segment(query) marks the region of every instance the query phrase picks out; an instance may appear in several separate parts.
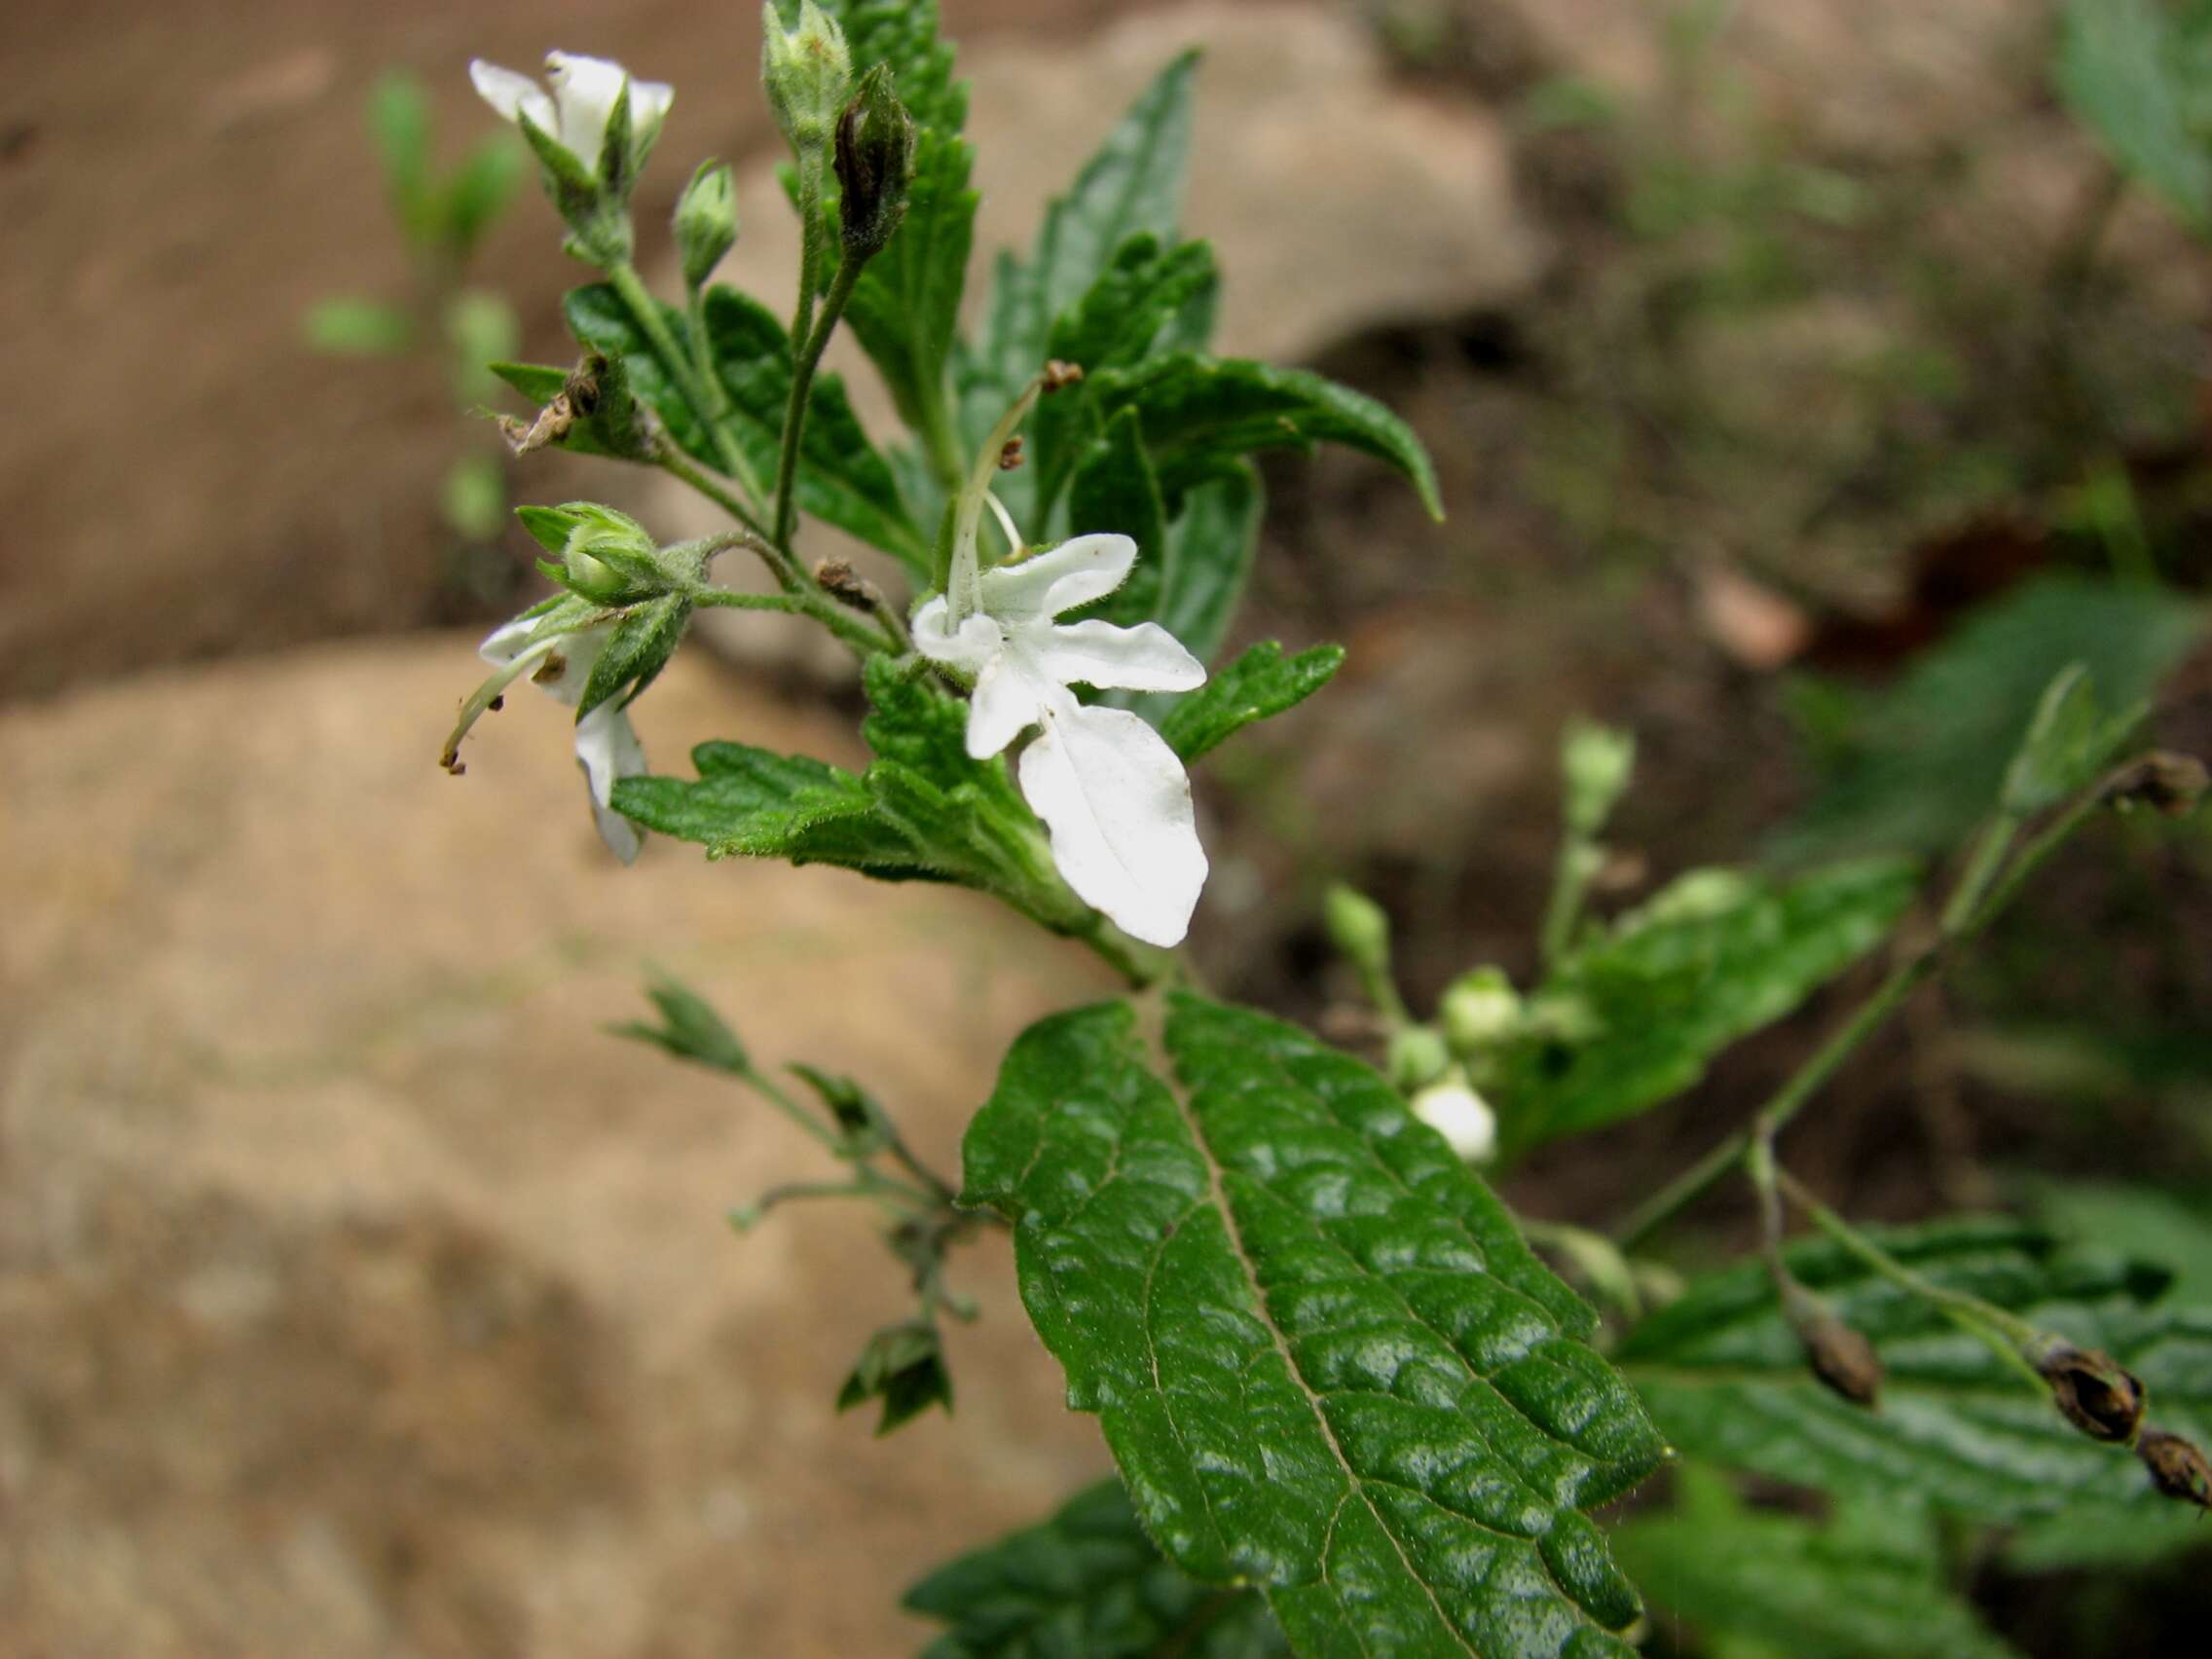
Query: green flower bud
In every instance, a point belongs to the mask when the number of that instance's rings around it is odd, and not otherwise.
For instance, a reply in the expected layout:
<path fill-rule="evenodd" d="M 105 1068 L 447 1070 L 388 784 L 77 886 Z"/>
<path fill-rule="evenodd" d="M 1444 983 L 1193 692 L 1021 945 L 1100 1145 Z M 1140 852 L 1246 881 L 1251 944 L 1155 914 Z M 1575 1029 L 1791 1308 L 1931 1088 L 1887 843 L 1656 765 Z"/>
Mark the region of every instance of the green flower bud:
<path fill-rule="evenodd" d="M 1491 966 L 1460 975 L 1445 991 L 1441 1005 L 1442 1023 L 1453 1051 L 1467 1055 L 1491 1048 L 1516 1033 L 1522 1020 L 1522 999 L 1502 971 Z"/>
<path fill-rule="evenodd" d="M 1334 947 L 1364 972 L 1379 975 L 1387 974 L 1390 957 L 1390 926 L 1385 912 L 1376 903 L 1346 885 L 1339 884 L 1330 888 L 1324 903 L 1324 918 L 1327 934 Z"/>
<path fill-rule="evenodd" d="M 700 166 L 681 198 L 675 214 L 674 232 L 687 287 L 697 289 L 738 239 L 733 174 L 726 164 L 710 160 Z"/>
<path fill-rule="evenodd" d="M 563 545 L 559 580 L 571 592 L 605 605 L 626 605 L 667 590 L 669 585 L 657 544 L 641 524 L 624 514 L 599 503 L 577 502 L 561 509 L 574 520 Z"/>
<path fill-rule="evenodd" d="M 1387 1067 L 1390 1080 L 1399 1090 L 1409 1092 L 1420 1090 L 1440 1079 L 1452 1063 L 1449 1051 L 1441 1035 L 1431 1028 L 1416 1026 L 1401 1029 L 1392 1035 L 1388 1046 Z"/>
<path fill-rule="evenodd" d="M 852 75 L 850 54 L 840 26 L 812 0 L 802 0 L 796 27 L 786 28 L 772 0 L 763 6 L 763 85 L 780 128 L 798 153 L 817 151 L 831 137 L 846 100 Z"/>
<path fill-rule="evenodd" d="M 879 63 L 866 74 L 836 126 L 834 166 L 841 192 L 840 209 L 844 246 L 848 257 L 864 261 L 885 246 L 904 216 L 917 134 L 911 116 L 894 93 L 889 67 Z"/>
<path fill-rule="evenodd" d="M 1577 721 L 1569 725 L 1563 738 L 1562 751 L 1567 819 L 1570 830 L 1581 836 L 1595 835 L 1612 811 L 1630 779 L 1635 757 L 1635 743 L 1632 734 L 1588 722 Z"/>

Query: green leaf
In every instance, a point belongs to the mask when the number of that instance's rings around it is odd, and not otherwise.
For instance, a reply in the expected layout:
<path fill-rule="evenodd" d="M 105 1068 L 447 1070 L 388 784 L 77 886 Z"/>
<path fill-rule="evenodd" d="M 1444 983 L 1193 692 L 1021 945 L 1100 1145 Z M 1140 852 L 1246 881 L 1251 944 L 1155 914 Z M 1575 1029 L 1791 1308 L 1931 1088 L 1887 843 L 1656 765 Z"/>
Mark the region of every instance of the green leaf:
<path fill-rule="evenodd" d="M 1163 490 L 1169 497 L 1221 472 L 1226 462 L 1262 449 L 1287 447 L 1308 451 L 1322 440 L 1339 443 L 1386 461 L 1411 481 L 1433 518 L 1443 517 L 1433 468 L 1422 445 L 1407 425 L 1380 402 L 1308 371 L 1278 368 L 1247 360 L 1176 353 L 1096 377 L 1092 394 L 1104 419 L 1129 408 L 1140 414 L 1147 442 Z"/>
<path fill-rule="evenodd" d="M 458 257 L 465 261 L 481 239 L 511 203 L 526 171 L 523 147 L 504 129 L 477 144 L 455 170 L 444 187 L 442 208 L 445 239 Z"/>
<path fill-rule="evenodd" d="M 555 366 L 503 361 L 496 361 L 487 365 L 490 372 L 533 404 L 541 407 L 565 390 L 571 370 Z"/>
<path fill-rule="evenodd" d="M 818 372 L 810 391 L 808 420 L 801 443 L 797 495 L 802 509 L 895 556 L 917 577 L 928 570 L 930 541 L 908 513 L 890 466 L 870 442 L 852 409 L 840 376 Z M 766 309 L 725 285 L 717 285 L 706 295 L 704 309 L 709 344 L 719 379 L 733 402 L 742 439 L 761 478 L 773 478 L 792 387 L 793 364 L 788 332 Z"/>
<path fill-rule="evenodd" d="M 1616 1552 L 1669 1621 L 1687 1620 L 1710 1641 L 1724 1639 L 1759 1644 L 1790 1659 L 2003 1659 L 2015 1651 L 1985 1629 L 1968 1604 L 1942 1582 L 1943 1549 L 1926 1515 L 1904 1506 L 1820 1523 L 1797 1515 L 1747 1508 L 1724 1485 L 1686 1469 L 1676 1478 L 1687 1500 L 1671 1513 L 1632 1518 L 1612 1534 Z"/>
<path fill-rule="evenodd" d="M 625 692 L 625 705 L 641 694 L 662 671 L 681 643 L 691 611 L 691 601 L 683 594 L 666 594 L 633 607 L 624 612 L 593 667 L 577 706 L 576 719 L 579 722 L 602 703 Z"/>
<path fill-rule="evenodd" d="M 2144 701 L 2203 636 L 2203 606 L 2163 589 L 2061 575 L 2030 581 L 1977 611 L 1946 641 L 1917 660 L 1895 685 L 1864 701 L 1813 805 L 1774 839 L 1773 854 L 1789 863 L 1875 851 L 1939 854 L 1957 845 L 1986 816 L 2047 685 L 2070 663 L 2085 666 L 2108 708 L 2126 709 Z"/>
<path fill-rule="evenodd" d="M 1082 527 L 1080 534 L 1120 533 L 1136 542 L 1139 554 L 1123 585 L 1084 612 L 1125 626 L 1156 618 L 1161 608 L 1168 552 L 1166 513 L 1157 480 L 1143 447 L 1141 425 L 1132 411 L 1116 420 L 1091 448 L 1074 476 L 1070 497 L 1070 523 Z"/>
<path fill-rule="evenodd" d="M 1258 1594 L 1222 1591 L 1197 1584 L 1164 1562 L 1146 1536 L 1124 1489 L 1110 1478 L 1081 1492 L 1051 1518 L 940 1567 L 906 1593 L 903 1605 L 950 1628 L 924 1652 L 923 1659 L 1154 1659 L 1172 1654 L 1194 1659 L 1277 1659 L 1290 1651 Z"/>
<path fill-rule="evenodd" d="M 2058 91 L 2074 114 L 2095 133 L 2118 167 L 2159 195 L 2194 227 L 2201 231 L 2212 221 L 2212 154 L 2203 131 L 2192 128 L 2189 105 L 2194 92 L 2184 78 L 2183 46 L 2167 9 L 2156 0 L 2071 0 L 2064 13 L 2056 68 Z"/>
<path fill-rule="evenodd" d="M 1218 282 L 1210 247 L 1201 241 L 1166 248 L 1148 231 L 1126 240 L 1080 302 L 1052 323 L 1046 353 L 1051 359 L 1076 364 L 1089 376 L 1140 362 L 1163 329 L 1195 296 Z M 1030 422 L 1030 442 L 1037 473 L 1032 513 L 1046 514 L 1099 425 L 1090 378 L 1043 398 Z M 1095 528 L 1076 515 L 1070 521 L 1086 531 Z"/>
<path fill-rule="evenodd" d="M 405 353 L 414 343 L 415 327 L 413 318 L 403 308 L 365 298 L 338 297 L 317 302 L 309 310 L 304 323 L 308 340 L 314 350 L 335 355 L 361 356 L 391 356 Z"/>
<path fill-rule="evenodd" d="M 824 10 L 837 21 L 845 36 L 856 82 L 879 62 L 891 67 L 898 95 L 919 127 L 954 135 L 964 127 L 967 105 L 967 87 L 953 80 L 954 48 L 941 37 L 938 0 L 820 0 Z"/>
<path fill-rule="evenodd" d="M 1248 464 L 1236 464 L 1184 494 L 1179 511 L 1168 528 L 1166 564 L 1157 618 L 1203 661 L 1212 661 L 1229 631 L 1255 558 L 1265 504 L 1264 491 L 1257 471 Z"/>
<path fill-rule="evenodd" d="M 996 894 L 1044 924 L 1063 931 L 1084 925 L 1091 915 L 1057 877 L 1044 834 L 1001 759 L 974 760 L 965 751 L 966 705 L 918 679 L 903 679 L 886 658 L 868 662 L 864 676 L 873 710 L 862 728 L 877 758 L 860 777 L 812 758 L 788 756 L 730 743 L 706 743 L 693 751 L 697 781 L 661 777 L 620 780 L 614 788 L 614 807 L 649 830 L 707 846 L 710 857 L 741 855 L 835 864 L 884 880 L 949 880 Z"/>
<path fill-rule="evenodd" d="M 953 1390 L 936 1326 L 920 1319 L 883 1328 L 872 1335 L 837 1396 L 836 1408 L 839 1414 L 875 1399 L 882 1404 L 876 1434 L 886 1436 L 934 1405 L 951 1412 Z"/>
<path fill-rule="evenodd" d="M 608 1027 L 611 1033 L 655 1045 L 674 1056 L 738 1077 L 749 1076 L 753 1067 L 739 1037 L 698 994 L 674 978 L 663 978 L 646 989 L 662 1019 L 661 1025 L 633 1020 Z"/>
<path fill-rule="evenodd" d="M 1637 1600 L 1581 1506 L 1613 1498 L 1649 1473 L 1664 1450 L 1633 1395 L 1581 1338 L 1594 1316 L 1527 1248 L 1502 1206 L 1376 1072 L 1287 1026 L 1185 994 L 1172 997 L 1164 1038 L 1176 1084 L 1158 1076 L 1127 1004 L 1107 1004 L 1041 1020 L 1018 1039 L 965 1141 L 966 1202 L 988 1204 L 1014 1223 L 1020 1293 L 1042 1339 L 1067 1369 L 1071 1407 L 1097 1413 L 1145 1528 L 1178 1568 L 1212 1584 L 1259 1584 L 1300 1652 L 1628 1654 L 1612 1631 L 1635 1619 Z"/>
<path fill-rule="evenodd" d="M 2111 1251 L 2157 1265 L 2173 1273 L 2170 1295 L 2179 1304 L 2212 1306 L 2212 1191 L 2183 1196 L 2144 1186 L 2083 1181 L 2039 1183 L 2034 1192 L 2034 1213 L 2055 1234 L 2072 1243 Z"/>
<path fill-rule="evenodd" d="M 2162 1517 L 2175 1502 L 2157 1493 L 2130 1454 L 2087 1440 L 2061 1418 L 2044 1387 L 1913 1295 L 1875 1275 L 1839 1247 L 1824 1241 L 1794 1244 L 1786 1253 L 1792 1272 L 1876 1346 L 1887 1373 L 1876 1412 L 1850 1405 L 1811 1378 L 1800 1343 L 1780 1314 L 1764 1267 L 1751 1263 L 1695 1280 L 1683 1297 L 1632 1331 L 1615 1354 L 1673 1443 L 1695 1456 L 1849 1497 L 1920 1503 L 1985 1523 L 2023 1520 L 2086 1503 L 2133 1517 Z M 2040 1230 L 2008 1221 L 1964 1219 L 1874 1235 L 1885 1250 L 1938 1285 L 1975 1295 L 2086 1347 L 2102 1348 L 2144 1381 L 2156 1424 L 2204 1443 L 2212 1426 L 2212 1311 L 2160 1306 L 2166 1273 L 2103 1252 L 2059 1252 Z"/>
<path fill-rule="evenodd" d="M 812 386 L 797 492 L 802 509 L 898 557 L 912 571 L 926 570 L 929 542 L 907 514 L 891 469 L 861 428 L 838 376 L 821 373 Z M 787 331 L 763 307 L 721 284 L 705 295 L 704 313 L 711 356 L 732 406 L 731 424 L 758 476 L 773 477 L 791 390 L 793 359 Z M 677 387 L 611 284 L 595 284 L 571 291 L 564 303 L 570 327 L 580 343 L 624 361 L 636 395 L 652 408 L 681 448 L 710 465 L 719 464 L 712 439 Z M 681 311 L 663 304 L 660 318 L 681 350 L 689 350 L 689 325 Z"/>
<path fill-rule="evenodd" d="M 978 444 L 1019 389 L 1044 367 L 1054 323 L 1088 292 L 1129 239 L 1148 234 L 1164 247 L 1177 240 L 1191 123 L 1191 93 L 1198 54 L 1190 51 L 1171 61 L 1141 94 L 1083 167 L 1068 191 L 1049 203 L 1032 252 L 1026 264 L 1008 251 L 998 256 L 986 316 L 974 348 L 962 355 L 959 371 L 961 426 L 967 443 Z M 1044 521 L 1035 511 L 1040 473 L 1026 468 L 1002 480 L 1002 495 L 1013 511 L 1042 534 Z"/>
<path fill-rule="evenodd" d="M 660 776 L 619 780 L 612 794 L 615 809 L 651 830 L 707 846 L 711 858 L 736 855 L 781 858 L 795 864 L 830 863 L 887 879 L 935 878 L 911 840 L 877 813 L 874 797 L 861 778 L 811 757 L 783 756 L 734 743 L 711 742 L 691 751 L 697 782 Z"/>
<path fill-rule="evenodd" d="M 2089 672 L 2079 662 L 2063 668 L 2046 688 L 2006 774 L 2000 797 L 2004 810 L 2024 819 L 2037 815 L 2089 784 L 2117 758 L 2147 711 L 2142 704 L 2108 719 L 2103 712 Z"/>
<path fill-rule="evenodd" d="M 845 320 L 881 374 L 903 420 L 914 430 L 925 430 L 946 406 L 948 373 L 979 196 L 970 185 L 974 150 L 955 135 L 925 128 L 920 131 L 904 218 L 887 245 L 865 267 L 848 302 Z"/>
<path fill-rule="evenodd" d="M 1654 1107 L 1694 1085 L 1720 1049 L 1790 1013 L 1819 986 L 1862 958 L 1882 940 L 1911 902 L 1915 889 L 1914 867 L 1903 861 L 1870 861 L 1834 866 L 1784 883 L 1725 870 L 1692 871 L 1567 954 L 1537 990 L 1531 1012 L 1556 1011 L 1572 1035 L 1532 1035 L 1506 1048 L 1493 1097 L 1508 1145 L 1518 1149 L 1614 1123 Z"/>
<path fill-rule="evenodd" d="M 690 456 L 711 465 L 719 465 L 713 441 L 635 321 L 623 300 L 610 284 L 595 283 L 571 290 L 564 298 L 564 313 L 571 333 L 581 345 L 623 361 L 635 395 L 657 415 L 671 439 Z M 659 302 L 661 319 L 680 349 L 688 350 L 689 329 L 683 314 L 675 308 Z"/>
<path fill-rule="evenodd" d="M 1344 646 L 1332 645 L 1317 645 L 1285 660 L 1280 644 L 1271 641 L 1252 645 L 1230 665 L 1212 675 L 1206 684 L 1179 699 L 1161 724 L 1163 737 L 1187 763 L 1196 760 L 1246 725 L 1288 710 L 1327 683 L 1344 661 Z"/>
<path fill-rule="evenodd" d="M 368 123 L 394 215 L 411 246 L 421 249 L 432 229 L 426 220 L 429 195 L 430 117 L 428 101 L 419 79 L 403 71 L 388 71 L 372 88 L 368 103 Z"/>

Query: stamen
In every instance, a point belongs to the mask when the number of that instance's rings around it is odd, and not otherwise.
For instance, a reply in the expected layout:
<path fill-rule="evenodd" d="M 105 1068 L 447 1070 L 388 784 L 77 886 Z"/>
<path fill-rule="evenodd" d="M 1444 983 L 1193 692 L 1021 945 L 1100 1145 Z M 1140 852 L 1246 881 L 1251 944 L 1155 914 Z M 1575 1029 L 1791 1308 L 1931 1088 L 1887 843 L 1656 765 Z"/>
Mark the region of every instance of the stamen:
<path fill-rule="evenodd" d="M 1008 510 L 994 493 L 986 493 L 985 501 L 992 511 L 1008 546 L 1008 558 L 1012 559 L 1019 556 L 1023 549 L 1023 541 Z"/>
<path fill-rule="evenodd" d="M 488 712 L 502 706 L 504 688 L 522 674 L 537 667 L 542 660 L 551 656 L 562 636 L 557 635 L 524 650 L 476 688 L 462 706 L 455 727 L 449 735 L 440 755 L 439 764 L 453 776 L 461 776 L 465 769 L 459 757 L 460 745 L 478 719 Z"/>

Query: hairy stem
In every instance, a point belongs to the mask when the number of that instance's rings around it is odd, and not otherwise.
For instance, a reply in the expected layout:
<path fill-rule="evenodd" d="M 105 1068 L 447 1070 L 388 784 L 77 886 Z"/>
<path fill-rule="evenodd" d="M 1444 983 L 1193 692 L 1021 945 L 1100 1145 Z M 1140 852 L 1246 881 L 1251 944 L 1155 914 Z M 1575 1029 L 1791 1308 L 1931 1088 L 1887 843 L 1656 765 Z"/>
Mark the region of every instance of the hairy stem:
<path fill-rule="evenodd" d="M 792 547 L 797 514 L 796 485 L 800 452 L 811 388 L 818 365 L 865 263 L 848 255 L 841 261 L 810 334 L 802 342 L 794 335 L 791 395 L 784 424 L 775 495 L 775 544 L 788 551 Z"/>
<path fill-rule="evenodd" d="M 726 397 L 710 390 L 688 355 L 670 333 L 660 308 L 632 264 L 626 261 L 607 268 L 608 276 L 677 388 L 713 438 L 723 472 L 737 481 L 748 497 L 758 499 L 759 484 L 728 424 Z"/>

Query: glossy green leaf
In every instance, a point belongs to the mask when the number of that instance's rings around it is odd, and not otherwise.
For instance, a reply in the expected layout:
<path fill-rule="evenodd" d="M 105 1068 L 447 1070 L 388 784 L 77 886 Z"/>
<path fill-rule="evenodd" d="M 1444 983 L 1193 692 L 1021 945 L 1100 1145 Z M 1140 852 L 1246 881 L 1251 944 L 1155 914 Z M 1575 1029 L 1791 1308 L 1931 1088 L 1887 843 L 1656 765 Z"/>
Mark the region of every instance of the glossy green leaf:
<path fill-rule="evenodd" d="M 1178 699 L 1161 723 L 1162 736 L 1186 762 L 1197 760 L 1246 725 L 1288 710 L 1328 682 L 1344 661 L 1344 646 L 1324 644 L 1285 659 L 1279 643 L 1269 641 L 1256 644 L 1210 677 L 1205 685 Z"/>
<path fill-rule="evenodd" d="M 1903 1505 L 1818 1522 L 1803 1516 L 1746 1507 L 1722 1483 L 1686 1469 L 1677 1476 L 1677 1508 L 1666 1514 L 1635 1516 L 1613 1533 L 1613 1547 L 1670 1627 L 1684 1620 L 1712 1643 L 1724 1640 L 1747 1642 L 1791 1659 L 2004 1659 L 2015 1650 L 1992 1635 L 1942 1579 L 1943 1548 L 1925 1513 Z"/>
<path fill-rule="evenodd" d="M 1443 517 L 1432 463 L 1419 439 L 1398 417 L 1375 400 L 1308 371 L 1278 368 L 1251 361 L 1174 353 L 1096 377 L 1092 394 L 1104 419 L 1129 408 L 1137 411 L 1163 490 L 1171 498 L 1190 486 L 1219 474 L 1226 463 L 1263 449 L 1286 447 L 1307 450 L 1326 440 L 1382 459 L 1410 480 L 1432 517 Z"/>
<path fill-rule="evenodd" d="M 2038 578 L 1976 611 L 1965 625 L 1915 663 L 1894 686 L 1863 700 L 1836 742 L 1824 786 L 1808 809 L 1774 839 L 1774 854 L 1792 863 L 1879 851 L 1943 854 L 1958 845 L 1986 816 L 2046 687 L 2070 663 L 2084 665 L 2108 708 L 2127 709 L 2145 700 L 2202 637 L 2207 613 L 2202 604 L 2161 588 L 2063 575 Z"/>
<path fill-rule="evenodd" d="M 1815 989 L 1873 950 L 1903 913 L 1915 894 L 1915 869 L 1905 861 L 1868 861 L 1817 871 L 1786 883 L 1721 869 L 1691 872 L 1564 957 L 1538 990 L 1534 1007 L 1552 1011 L 1551 1031 L 1520 1040 L 1503 1051 L 1493 1097 L 1508 1144 L 1517 1148 L 1603 1126 L 1659 1105 L 1695 1084 L 1720 1049 L 1794 1011 Z"/>
<path fill-rule="evenodd" d="M 1080 1493 L 1051 1517 L 940 1567 L 907 1592 L 903 1605 L 949 1628 L 924 1651 L 923 1659 L 1161 1659 L 1167 1654 L 1198 1659 L 1279 1659 L 1290 1651 L 1257 1592 L 1220 1590 L 1196 1583 L 1165 1563 L 1147 1537 L 1120 1482 L 1107 1479 Z"/>
<path fill-rule="evenodd" d="M 2081 1504 L 2160 1518 L 2174 1502 L 2157 1494 L 2127 1451 L 2087 1440 L 2059 1415 L 2046 1390 L 1977 1339 L 1828 1242 L 1801 1242 L 1787 1252 L 1791 1272 L 1875 1345 L 1886 1370 L 1878 1411 L 1851 1406 L 1810 1377 L 1800 1343 L 1780 1315 L 1766 1272 L 1752 1263 L 1694 1281 L 1686 1295 L 1632 1331 L 1615 1355 L 1673 1442 L 1695 1456 L 1801 1485 L 1887 1502 L 1916 1502 L 1989 1523 L 2028 1519 Z M 2104 1252 L 2059 1252 L 2040 1230 L 2009 1222 L 1964 1219 L 1874 1235 L 1889 1252 L 1936 1283 L 1981 1297 L 2084 1347 L 2103 1348 L 2144 1381 L 2153 1423 L 2205 1443 L 2212 1428 L 2212 1311 L 2162 1304 L 2166 1273 Z"/>
<path fill-rule="evenodd" d="M 2063 668 L 2047 686 L 2007 772 L 2000 796 L 2003 809 L 2023 819 L 2036 815 L 2088 785 L 2116 760 L 2145 713 L 2142 705 L 2109 718 L 2104 712 L 2089 672 L 2078 662 Z"/>
<path fill-rule="evenodd" d="M 1299 1652 L 1627 1654 L 1613 1632 L 1635 1618 L 1638 1601 L 1582 1508 L 1624 1493 L 1655 1465 L 1664 1449 L 1633 1395 L 1580 1338 L 1593 1316 L 1530 1252 L 1501 1205 L 1374 1071 L 1288 1026 L 1185 994 L 1172 998 L 1163 1041 L 1176 1082 L 1163 1081 L 1125 1003 L 1044 1019 L 1019 1038 L 965 1141 L 967 1201 L 991 1205 L 1014 1223 L 1020 1293 L 1040 1335 L 1068 1371 L 1070 1405 L 1097 1414 L 1146 1529 L 1176 1567 L 1208 1583 L 1260 1585 Z"/>
<path fill-rule="evenodd" d="M 583 346 L 623 361 L 636 396 L 655 413 L 672 439 L 690 456 L 711 465 L 719 464 L 713 441 L 639 328 L 624 302 L 610 284 L 597 283 L 571 290 L 564 298 L 564 314 L 572 335 Z M 688 350 L 689 325 L 682 313 L 672 306 L 660 304 L 661 319 L 681 349 Z"/>
<path fill-rule="evenodd" d="M 2212 1190 L 2181 1195 L 2151 1187 L 2111 1182 L 2053 1182 L 2038 1183 L 2033 1192 L 2034 1213 L 2051 1232 L 2072 1244 L 2116 1252 L 2158 1266 L 2174 1275 L 2170 1296 L 2183 1305 L 2212 1306 Z"/>
<path fill-rule="evenodd" d="M 702 997 L 679 981 L 665 978 L 647 987 L 647 994 L 661 1016 L 661 1024 L 632 1020 L 608 1027 L 613 1034 L 651 1044 L 674 1055 L 737 1077 L 750 1074 L 751 1062 L 740 1039 Z"/>
<path fill-rule="evenodd" d="M 2161 197 L 2194 228 L 2212 226 L 2212 146 L 2202 126 L 2192 124 L 2192 100 L 2202 95 L 2188 80 L 2187 42 L 2178 37 L 2172 11 L 2158 0 L 2071 0 L 2064 11 L 2056 68 L 2057 87 L 2070 109 L 2099 139 L 2116 166 Z"/>

